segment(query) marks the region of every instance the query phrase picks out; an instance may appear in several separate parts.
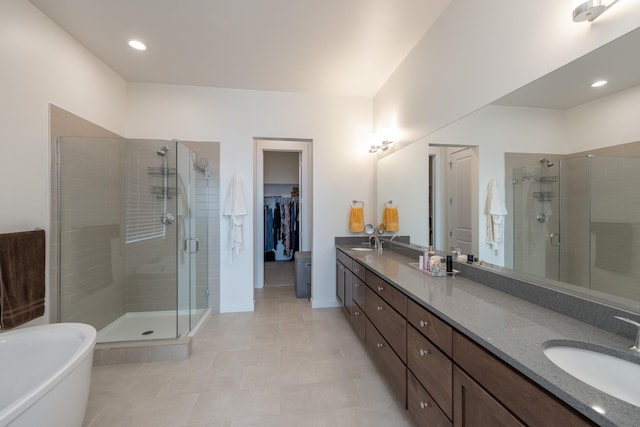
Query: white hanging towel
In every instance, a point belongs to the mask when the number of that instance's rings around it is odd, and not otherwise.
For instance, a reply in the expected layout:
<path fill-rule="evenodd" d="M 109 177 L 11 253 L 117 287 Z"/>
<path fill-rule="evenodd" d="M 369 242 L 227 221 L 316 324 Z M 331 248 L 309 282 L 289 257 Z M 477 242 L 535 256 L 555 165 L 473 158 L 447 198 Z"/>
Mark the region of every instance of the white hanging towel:
<path fill-rule="evenodd" d="M 229 240 L 228 245 L 231 252 L 231 257 L 230 262 L 233 262 L 233 254 L 238 255 L 240 250 L 244 248 L 244 234 L 243 230 L 244 218 L 248 213 L 242 187 L 242 181 L 239 176 L 234 175 L 228 191 L 224 212 L 224 216 L 229 217 Z"/>
<path fill-rule="evenodd" d="M 487 190 L 487 196 L 485 205 L 486 225 L 486 243 L 493 246 L 502 243 L 503 239 L 504 222 L 504 218 L 507 214 L 506 209 L 501 199 L 496 180 L 493 177 L 489 182 Z"/>

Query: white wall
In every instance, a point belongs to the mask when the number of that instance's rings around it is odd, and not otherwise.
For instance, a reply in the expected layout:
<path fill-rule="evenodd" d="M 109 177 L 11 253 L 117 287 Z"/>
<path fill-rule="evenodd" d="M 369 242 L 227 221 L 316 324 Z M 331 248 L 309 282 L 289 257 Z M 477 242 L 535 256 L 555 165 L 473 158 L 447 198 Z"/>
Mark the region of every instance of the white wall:
<path fill-rule="evenodd" d="M 348 235 L 348 204 L 353 199 L 363 200 L 373 207 L 372 158 L 367 152 L 367 140 L 371 127 L 371 99 L 169 85 L 131 83 L 128 92 L 128 125 L 125 133 L 128 137 L 165 138 L 221 141 L 221 198 L 223 204 L 232 175 L 237 173 L 244 182 L 245 197 L 250 213 L 245 222 L 246 231 L 245 248 L 231 265 L 227 246 L 228 222 L 221 222 L 221 312 L 253 310 L 253 184 L 254 180 L 253 149 L 253 137 L 312 139 L 313 179 L 313 235 L 312 258 L 313 307 L 335 306 L 335 262 L 334 237 Z"/>
<path fill-rule="evenodd" d="M 577 152 L 636 141 L 640 141 L 640 122 L 637 117 L 640 110 L 640 85 L 632 88 L 586 104 L 567 110 L 567 123 L 571 146 L 569 152 Z"/>
<path fill-rule="evenodd" d="M 51 21 L 25 0 L 1 0 L 0 5 L 0 93 L 2 97 L 0 104 L 0 180 L 0 198 L 2 205 L 2 213 L 0 217 L 0 233 L 31 229 L 39 227 L 49 231 L 49 133 L 48 104 L 52 103 L 73 112 L 115 132 L 122 132 L 124 128 L 124 118 L 126 83 Z M 46 322 L 48 307 L 45 316 L 40 322 Z"/>
<path fill-rule="evenodd" d="M 438 20 L 374 97 L 374 126 L 378 128 L 394 125 L 398 127 L 399 142 L 414 141 L 530 82 L 635 28 L 640 26 L 640 1 L 621 1 L 592 23 L 574 23 L 571 18 L 572 1 L 542 0 L 531 2 L 521 2 L 510 0 L 471 1 L 454 0 Z"/>

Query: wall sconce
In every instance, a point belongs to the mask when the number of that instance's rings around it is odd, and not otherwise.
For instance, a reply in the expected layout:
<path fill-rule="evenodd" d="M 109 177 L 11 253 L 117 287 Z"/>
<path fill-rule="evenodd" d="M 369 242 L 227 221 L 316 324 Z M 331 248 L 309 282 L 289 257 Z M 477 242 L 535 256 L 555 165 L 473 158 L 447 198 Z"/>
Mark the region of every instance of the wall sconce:
<path fill-rule="evenodd" d="M 393 142 L 393 132 L 389 129 L 386 128 L 381 130 L 379 134 L 372 133 L 370 136 L 369 141 L 370 144 L 369 153 L 373 154 L 380 150 L 384 151 L 388 149 Z"/>
<path fill-rule="evenodd" d="M 618 0 L 574 0 L 573 3 L 574 7 L 573 14 L 573 22 L 582 22 L 587 21 L 591 22 L 602 14 Z"/>

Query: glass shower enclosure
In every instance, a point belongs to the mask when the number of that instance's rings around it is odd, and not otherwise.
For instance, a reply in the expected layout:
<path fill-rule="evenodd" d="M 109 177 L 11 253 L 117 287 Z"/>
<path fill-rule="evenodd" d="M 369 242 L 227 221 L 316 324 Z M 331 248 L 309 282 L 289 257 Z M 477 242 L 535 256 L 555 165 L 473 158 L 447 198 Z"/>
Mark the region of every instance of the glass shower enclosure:
<path fill-rule="evenodd" d="M 556 165 L 551 162 L 525 165 L 513 170 L 513 231 L 514 235 L 513 256 L 513 269 L 634 300 L 640 299 L 637 283 L 640 278 L 640 194 L 635 183 L 640 179 L 640 158 L 590 155 L 559 160 Z"/>
<path fill-rule="evenodd" d="M 81 322 L 93 325 L 98 331 L 97 342 L 113 342 L 172 339 L 187 335 L 208 309 L 208 188 L 210 176 L 208 160 L 178 141 L 60 137 L 56 145 L 59 225 L 58 229 L 59 255 L 58 277 L 59 289 L 59 320 L 65 322 Z"/>

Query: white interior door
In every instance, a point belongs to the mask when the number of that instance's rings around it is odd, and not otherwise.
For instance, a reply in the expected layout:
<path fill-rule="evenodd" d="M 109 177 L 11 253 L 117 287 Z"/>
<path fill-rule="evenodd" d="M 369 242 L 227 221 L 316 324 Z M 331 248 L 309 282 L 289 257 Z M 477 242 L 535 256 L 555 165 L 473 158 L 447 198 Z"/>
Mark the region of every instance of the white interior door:
<path fill-rule="evenodd" d="M 475 158 L 472 148 L 465 148 L 463 149 L 451 149 L 449 156 L 448 191 L 449 207 L 448 211 L 449 235 L 449 247 L 454 246 L 460 249 L 462 254 L 472 254 L 474 246 L 474 235 L 473 198 L 474 180 L 473 175 Z"/>

